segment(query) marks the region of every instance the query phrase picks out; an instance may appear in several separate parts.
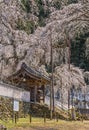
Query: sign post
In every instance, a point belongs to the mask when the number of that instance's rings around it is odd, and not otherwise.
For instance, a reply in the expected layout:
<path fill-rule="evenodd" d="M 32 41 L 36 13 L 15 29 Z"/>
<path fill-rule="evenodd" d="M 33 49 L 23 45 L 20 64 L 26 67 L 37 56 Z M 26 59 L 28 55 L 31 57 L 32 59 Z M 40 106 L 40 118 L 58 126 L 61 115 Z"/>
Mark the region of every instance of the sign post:
<path fill-rule="evenodd" d="M 15 125 L 17 122 L 17 113 L 19 110 L 19 101 L 15 100 L 14 99 L 13 108 L 13 109 L 15 113 Z"/>
<path fill-rule="evenodd" d="M 16 112 L 20 111 L 19 110 L 19 101 L 15 100 L 14 101 L 13 110 Z"/>

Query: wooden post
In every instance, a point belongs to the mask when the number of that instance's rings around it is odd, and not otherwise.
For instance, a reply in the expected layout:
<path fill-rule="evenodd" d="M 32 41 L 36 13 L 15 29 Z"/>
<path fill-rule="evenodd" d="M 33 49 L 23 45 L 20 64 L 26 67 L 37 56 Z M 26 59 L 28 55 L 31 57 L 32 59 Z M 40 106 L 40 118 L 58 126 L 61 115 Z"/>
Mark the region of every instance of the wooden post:
<path fill-rule="evenodd" d="M 52 85 L 50 88 L 50 119 L 51 121 L 53 116 L 52 113 Z"/>
<path fill-rule="evenodd" d="M 43 104 L 45 101 L 45 86 L 43 86 Z"/>
<path fill-rule="evenodd" d="M 23 107 L 24 119 L 25 117 L 25 104 L 23 100 Z"/>
<path fill-rule="evenodd" d="M 34 101 L 36 104 L 37 98 L 36 100 L 37 94 L 37 86 L 35 86 L 35 88 L 34 92 L 35 90 L 34 95 Z"/>
<path fill-rule="evenodd" d="M 13 106 L 14 100 L 12 98 L 12 123 L 14 123 L 14 113 Z"/>
<path fill-rule="evenodd" d="M 56 112 L 56 120 L 58 123 L 58 116 Z"/>
<path fill-rule="evenodd" d="M 68 90 L 68 109 L 70 109 L 70 90 Z"/>
<path fill-rule="evenodd" d="M 17 116 L 15 112 L 15 125 L 17 122 Z"/>
<path fill-rule="evenodd" d="M 32 121 L 32 115 L 30 114 L 29 113 L 30 117 L 30 124 Z"/>
<path fill-rule="evenodd" d="M 72 110 L 71 117 L 72 115 L 72 119 L 73 121 L 75 117 L 74 116 L 74 106 L 73 108 L 74 104 L 73 99 L 74 95 L 73 88 L 72 86 L 72 100 L 71 98 L 72 102 Z"/>
<path fill-rule="evenodd" d="M 32 111 L 31 106 L 31 102 L 29 102 L 29 119 L 31 124 L 32 120 L 31 115 L 31 109 Z"/>
<path fill-rule="evenodd" d="M 46 113 L 44 113 L 44 124 L 46 121 Z"/>
<path fill-rule="evenodd" d="M 68 90 L 68 118 L 70 115 L 70 110 L 69 112 L 70 108 L 70 90 Z"/>

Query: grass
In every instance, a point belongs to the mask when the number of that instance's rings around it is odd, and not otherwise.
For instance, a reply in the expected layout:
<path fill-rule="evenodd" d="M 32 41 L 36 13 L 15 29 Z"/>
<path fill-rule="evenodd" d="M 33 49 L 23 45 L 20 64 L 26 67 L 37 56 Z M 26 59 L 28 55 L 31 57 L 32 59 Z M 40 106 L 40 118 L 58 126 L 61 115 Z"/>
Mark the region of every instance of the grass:
<path fill-rule="evenodd" d="M 42 118 L 32 118 L 32 123 L 30 123 L 29 117 L 25 117 L 27 118 L 20 118 L 17 123 L 18 124 L 12 123 L 12 122 L 11 120 L 7 122 L 0 121 L 0 123 L 7 127 L 8 129 L 9 130 L 66 130 L 64 129 L 69 130 L 89 130 L 89 121 L 82 121 L 84 122 L 80 121 L 69 121 L 59 120 L 58 122 L 55 120 L 51 120 L 51 122 L 48 118 L 46 121 L 46 123 L 44 123 L 44 119 Z"/>

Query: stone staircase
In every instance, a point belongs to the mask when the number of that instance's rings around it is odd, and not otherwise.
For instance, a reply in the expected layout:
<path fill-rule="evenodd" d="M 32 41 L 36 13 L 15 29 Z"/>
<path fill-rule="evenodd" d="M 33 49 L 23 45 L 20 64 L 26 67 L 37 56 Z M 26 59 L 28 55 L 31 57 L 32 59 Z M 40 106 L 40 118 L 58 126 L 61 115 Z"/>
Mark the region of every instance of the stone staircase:
<path fill-rule="evenodd" d="M 55 107 L 55 112 L 59 114 L 61 116 L 58 118 L 62 117 L 62 119 L 69 119 L 70 117 L 70 112 L 68 110 L 68 105 L 66 103 L 65 105 L 61 103 L 55 99 L 55 105 L 54 103 Z M 46 103 L 49 107 L 50 105 L 50 97 L 46 96 L 45 99 L 45 105 Z M 71 106 L 70 107 L 71 109 Z"/>

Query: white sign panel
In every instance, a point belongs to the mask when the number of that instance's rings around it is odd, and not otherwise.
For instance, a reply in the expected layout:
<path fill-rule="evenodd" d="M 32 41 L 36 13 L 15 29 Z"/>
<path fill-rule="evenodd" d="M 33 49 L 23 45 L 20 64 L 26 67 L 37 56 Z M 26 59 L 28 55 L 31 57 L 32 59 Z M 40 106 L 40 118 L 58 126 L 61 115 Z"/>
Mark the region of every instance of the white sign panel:
<path fill-rule="evenodd" d="M 15 111 L 19 111 L 19 101 L 14 100 L 13 109 Z"/>
<path fill-rule="evenodd" d="M 30 100 L 30 96 L 29 92 L 25 91 L 23 91 L 22 96 L 23 101 L 27 100 L 25 101 L 29 102 Z"/>
<path fill-rule="evenodd" d="M 16 100 L 28 102 L 30 102 L 30 92 L 28 91 L 26 91 L 22 89 L 18 88 L 14 86 L 9 85 L 4 83 L 0 83 L 0 96 L 3 96 L 15 99 Z"/>

